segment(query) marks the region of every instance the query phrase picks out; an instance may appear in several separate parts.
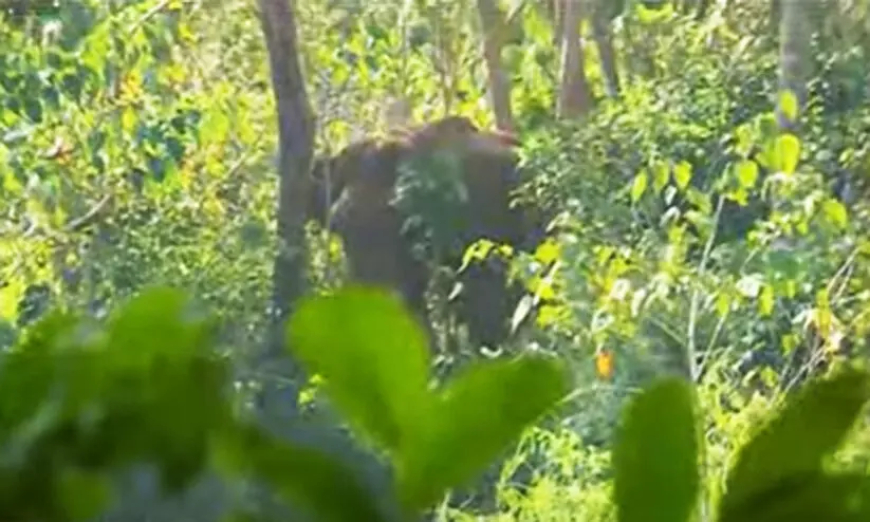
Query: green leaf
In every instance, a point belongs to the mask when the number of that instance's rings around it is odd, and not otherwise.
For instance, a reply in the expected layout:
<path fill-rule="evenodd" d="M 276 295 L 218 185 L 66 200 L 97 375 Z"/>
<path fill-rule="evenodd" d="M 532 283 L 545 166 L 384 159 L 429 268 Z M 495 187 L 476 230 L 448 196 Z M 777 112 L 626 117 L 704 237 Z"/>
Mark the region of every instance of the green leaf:
<path fill-rule="evenodd" d="M 638 201 L 643 195 L 648 185 L 648 172 L 643 168 L 635 177 L 632 184 L 630 195 L 633 203 Z"/>
<path fill-rule="evenodd" d="M 731 512 L 721 518 L 721 522 L 778 522 L 834 520 L 844 522 L 864 522 L 870 517 L 870 476 L 856 473 L 828 474 L 818 472 L 791 478 L 776 485 L 770 491 L 750 505 L 745 506 L 740 512 Z"/>
<path fill-rule="evenodd" d="M 668 164 L 662 161 L 657 163 L 654 168 L 655 177 L 653 183 L 654 189 L 657 194 L 666 186 L 670 178 L 670 170 Z"/>
<path fill-rule="evenodd" d="M 401 450 L 409 433 L 415 433 L 428 419 L 430 398 L 427 391 L 429 354 L 423 330 L 395 296 L 379 289 L 356 286 L 349 286 L 333 295 L 310 298 L 302 303 L 288 325 L 288 345 L 310 373 L 323 377 L 323 390 L 357 430 L 388 450 Z"/>
<path fill-rule="evenodd" d="M 747 188 L 751 188 L 755 186 L 759 175 L 759 167 L 753 160 L 743 160 L 736 165 L 735 170 L 739 181 L 742 187 Z"/>
<path fill-rule="evenodd" d="M 229 134 L 231 123 L 228 117 L 221 108 L 221 105 L 216 105 L 213 109 L 206 114 L 199 128 L 199 137 L 202 141 L 204 146 L 208 144 L 220 144 L 224 142 Z"/>
<path fill-rule="evenodd" d="M 755 506 L 779 487 L 820 471 L 824 458 L 833 453 L 848 433 L 870 395 L 870 381 L 866 372 L 847 368 L 834 377 L 813 382 L 787 403 L 782 411 L 742 448 L 736 464 L 727 476 L 726 493 L 721 505 L 722 520 L 744 520 L 743 514 L 751 513 Z"/>
<path fill-rule="evenodd" d="M 625 410 L 613 457 L 615 472 L 614 494 L 618 522 L 686 522 L 694 508 L 699 489 L 698 457 L 700 440 L 694 412 L 694 399 L 690 386 L 680 379 L 668 378 L 657 383 L 633 400 Z"/>
<path fill-rule="evenodd" d="M 762 317 L 768 317 L 772 314 L 775 302 L 774 288 L 769 284 L 765 284 L 762 289 L 758 302 L 759 312 Z"/>
<path fill-rule="evenodd" d="M 408 512 L 432 506 L 449 488 L 461 486 L 483 471 L 486 466 L 519 437 L 524 429 L 554 406 L 568 390 L 567 374 L 559 360 L 542 356 L 523 356 L 516 359 L 478 362 L 466 368 L 438 394 L 436 414 L 429 429 L 420 433 L 416 445 L 408 450 L 397 467 L 397 477 L 402 504 Z"/>
<path fill-rule="evenodd" d="M 835 199 L 827 199 L 823 204 L 823 211 L 827 219 L 836 226 L 842 229 L 846 228 L 848 224 L 848 214 L 844 205 Z"/>
<path fill-rule="evenodd" d="M 685 189 L 688 185 L 692 176 L 692 165 L 686 161 L 680 161 L 674 168 L 674 178 L 677 185 L 680 189 Z"/>
<path fill-rule="evenodd" d="M 109 440 L 124 440 L 116 453 L 103 450 L 104 458 L 119 464 L 140 457 L 159 464 L 163 487 L 171 491 L 181 488 L 193 480 L 207 463 L 210 432 L 227 422 L 232 412 L 224 392 L 229 372 L 225 362 L 215 357 L 211 349 L 215 333 L 213 318 L 205 314 L 180 290 L 157 287 L 142 293 L 122 308 L 109 324 L 107 345 L 98 360 L 85 356 L 81 366 L 71 370 L 76 387 L 67 392 L 74 396 L 98 393 L 104 397 L 108 430 L 100 435 Z M 93 452 L 100 444 L 100 436 L 91 441 Z"/>
<path fill-rule="evenodd" d="M 777 137 L 774 143 L 774 151 L 777 169 L 782 172 L 788 174 L 794 174 L 799 160 L 801 148 L 800 140 L 793 134 L 786 133 Z"/>
<path fill-rule="evenodd" d="M 779 108 L 781 112 L 788 120 L 793 122 L 796 121 L 798 114 L 798 98 L 794 92 L 788 89 L 780 91 L 779 102 Z"/>
<path fill-rule="evenodd" d="M 121 118 L 121 126 L 125 133 L 132 134 L 136 126 L 139 122 L 139 117 L 137 112 L 132 106 L 128 106 L 122 113 Z"/>

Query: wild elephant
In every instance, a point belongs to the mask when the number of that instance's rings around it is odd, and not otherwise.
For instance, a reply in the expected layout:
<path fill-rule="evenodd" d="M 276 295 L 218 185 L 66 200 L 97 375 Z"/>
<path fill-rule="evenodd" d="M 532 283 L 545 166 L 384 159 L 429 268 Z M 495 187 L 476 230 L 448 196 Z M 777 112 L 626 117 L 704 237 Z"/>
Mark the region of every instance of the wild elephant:
<path fill-rule="evenodd" d="M 383 139 L 369 139 L 352 144 L 334 156 L 315 160 L 312 174 L 314 186 L 308 208 L 310 217 L 329 226 L 342 238 L 352 280 L 395 290 L 431 335 L 433 330 L 427 314 L 426 295 L 436 265 L 443 264 L 459 267 L 466 247 L 479 239 L 486 239 L 524 250 L 532 249 L 543 237 L 543 224 L 535 208 L 511 205 L 512 191 L 521 184 L 515 138 L 500 133 L 480 130 L 464 117 L 445 118 Z M 458 276 L 463 289 L 458 298 L 458 319 L 467 325 L 470 340 L 474 345 L 498 346 L 508 337 L 511 313 L 523 290 L 519 283 L 507 285 L 507 266 L 498 259 L 491 258 L 471 265 Z"/>

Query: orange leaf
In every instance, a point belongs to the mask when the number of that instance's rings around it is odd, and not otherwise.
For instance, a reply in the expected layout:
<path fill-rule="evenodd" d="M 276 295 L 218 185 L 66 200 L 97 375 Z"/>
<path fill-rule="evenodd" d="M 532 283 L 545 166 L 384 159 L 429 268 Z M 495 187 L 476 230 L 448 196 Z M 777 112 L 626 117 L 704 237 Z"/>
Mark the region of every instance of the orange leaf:
<path fill-rule="evenodd" d="M 600 378 L 608 380 L 612 378 L 614 370 L 613 359 L 613 355 L 612 351 L 605 349 L 597 349 L 595 356 L 595 361 L 597 374 Z"/>

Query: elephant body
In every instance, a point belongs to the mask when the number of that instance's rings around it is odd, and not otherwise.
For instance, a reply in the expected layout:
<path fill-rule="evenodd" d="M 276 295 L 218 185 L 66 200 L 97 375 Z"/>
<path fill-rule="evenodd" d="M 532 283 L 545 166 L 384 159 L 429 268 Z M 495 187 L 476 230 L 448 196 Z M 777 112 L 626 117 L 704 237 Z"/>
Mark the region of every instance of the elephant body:
<path fill-rule="evenodd" d="M 446 264 L 455 268 L 461 264 L 465 247 L 479 239 L 485 239 L 523 249 L 531 248 L 542 236 L 542 224 L 531 218 L 539 214 L 511 205 L 512 191 L 520 185 L 520 172 L 512 138 L 493 132 L 479 130 L 464 117 L 448 117 L 383 141 L 368 140 L 350 145 L 334 157 L 316 159 L 312 175 L 315 186 L 308 214 L 322 224 L 327 223 L 342 238 L 352 280 L 395 290 L 432 336 L 425 298 L 435 265 Z M 507 285 L 507 264 L 497 259 L 487 259 L 471 265 L 458 276 L 463 286 L 458 302 L 459 319 L 467 325 L 471 343 L 496 347 L 508 337 L 508 319 L 523 290 L 520 284 Z M 439 210 L 440 193 L 417 194 L 417 200 L 403 200 L 406 185 L 428 180 L 421 177 L 445 175 L 442 171 L 404 170 L 414 163 L 425 164 L 438 155 L 454 162 L 461 182 L 455 188 L 455 202 Z M 428 203 L 436 204 L 423 222 L 424 230 L 438 230 L 442 220 L 454 219 L 453 228 L 441 227 L 448 232 L 441 249 L 434 248 L 431 240 L 414 231 L 409 222 L 419 207 Z M 419 249 L 421 244 L 430 249 L 422 255 Z"/>

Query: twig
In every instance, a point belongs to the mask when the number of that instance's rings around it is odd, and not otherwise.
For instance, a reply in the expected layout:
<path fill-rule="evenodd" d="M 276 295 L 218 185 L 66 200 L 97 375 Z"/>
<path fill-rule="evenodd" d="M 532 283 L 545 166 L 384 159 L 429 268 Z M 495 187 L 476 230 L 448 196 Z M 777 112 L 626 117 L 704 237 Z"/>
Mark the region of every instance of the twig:
<path fill-rule="evenodd" d="M 700 375 L 695 361 L 697 317 L 700 297 L 700 291 L 697 287 L 693 293 L 691 300 L 687 330 L 687 351 L 686 355 L 690 377 L 695 383 Z M 713 247 L 720 218 L 724 203 L 724 197 L 720 195 L 718 199 L 717 206 L 715 211 L 712 229 L 704 249 L 698 271 L 699 276 L 703 275 Z"/>
<path fill-rule="evenodd" d="M 143 25 L 150 19 L 165 8 L 169 4 L 171 0 L 162 0 L 155 5 L 145 13 L 128 29 L 128 34 L 133 34 Z"/>
<path fill-rule="evenodd" d="M 112 194 L 107 194 L 100 200 L 87 212 L 83 215 L 67 223 L 63 230 L 66 232 L 72 232 L 77 231 L 93 222 L 108 205 L 112 198 Z"/>

